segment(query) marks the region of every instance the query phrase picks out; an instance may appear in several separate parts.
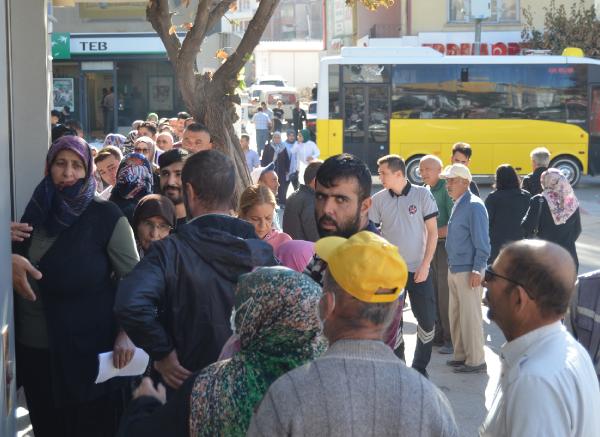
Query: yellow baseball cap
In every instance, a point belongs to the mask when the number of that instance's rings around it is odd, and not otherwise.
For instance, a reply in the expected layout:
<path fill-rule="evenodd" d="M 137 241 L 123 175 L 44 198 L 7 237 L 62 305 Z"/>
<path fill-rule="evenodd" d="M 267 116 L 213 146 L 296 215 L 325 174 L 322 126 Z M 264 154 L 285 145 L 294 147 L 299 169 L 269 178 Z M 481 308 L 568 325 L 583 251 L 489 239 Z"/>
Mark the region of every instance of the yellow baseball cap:
<path fill-rule="evenodd" d="M 373 232 L 362 231 L 347 239 L 340 237 L 328 237 L 318 240 L 315 247 L 318 256 L 328 263 L 329 270 L 336 282 L 347 292 L 359 300 L 369 303 L 382 303 L 395 301 L 402 292 L 406 284 L 408 276 L 407 265 L 398 252 L 398 248 Z M 391 292 L 381 293 L 380 289 L 391 290 Z"/>

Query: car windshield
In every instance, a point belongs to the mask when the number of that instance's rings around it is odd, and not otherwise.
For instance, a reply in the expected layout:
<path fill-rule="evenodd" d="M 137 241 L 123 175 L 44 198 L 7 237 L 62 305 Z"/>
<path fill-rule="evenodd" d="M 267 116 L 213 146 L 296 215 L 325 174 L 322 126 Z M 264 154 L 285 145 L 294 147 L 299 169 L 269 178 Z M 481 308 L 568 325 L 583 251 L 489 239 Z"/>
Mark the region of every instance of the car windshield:
<path fill-rule="evenodd" d="M 284 87 L 285 85 L 283 81 L 281 80 L 261 80 L 260 82 L 259 80 L 259 85 L 270 85 L 280 87 Z"/>
<path fill-rule="evenodd" d="M 308 111 L 309 114 L 316 114 L 317 110 L 317 103 L 315 102 L 309 104 Z"/>

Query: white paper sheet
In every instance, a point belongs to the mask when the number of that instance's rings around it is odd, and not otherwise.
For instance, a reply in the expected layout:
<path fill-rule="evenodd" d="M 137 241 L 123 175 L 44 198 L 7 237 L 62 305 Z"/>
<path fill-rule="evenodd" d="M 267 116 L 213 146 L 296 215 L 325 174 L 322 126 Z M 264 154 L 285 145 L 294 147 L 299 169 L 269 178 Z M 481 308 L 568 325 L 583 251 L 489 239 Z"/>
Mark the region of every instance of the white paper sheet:
<path fill-rule="evenodd" d="M 102 353 L 98 355 L 99 365 L 99 370 L 97 378 L 95 382 L 96 384 L 104 382 L 114 377 L 121 376 L 135 376 L 143 374 L 147 367 L 149 361 L 149 357 L 147 353 L 141 349 L 136 348 L 133 358 L 125 367 L 118 369 L 113 366 L 113 352 Z"/>

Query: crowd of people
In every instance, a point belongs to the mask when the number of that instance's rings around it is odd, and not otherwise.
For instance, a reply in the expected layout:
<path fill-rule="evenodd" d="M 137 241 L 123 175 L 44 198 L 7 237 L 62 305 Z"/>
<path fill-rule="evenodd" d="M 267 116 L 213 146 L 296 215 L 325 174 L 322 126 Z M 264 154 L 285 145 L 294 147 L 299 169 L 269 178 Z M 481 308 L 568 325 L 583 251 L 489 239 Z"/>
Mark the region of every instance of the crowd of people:
<path fill-rule="evenodd" d="M 459 436 L 458 428 L 449 400 L 430 380 L 427 368 L 436 345 L 456 374 L 486 373 L 481 300 L 508 340 L 502 348 L 502 374 L 495 400 L 480 431 L 485 436 L 533 435 L 592 436 L 600 429 L 599 349 L 600 341 L 600 273 L 584 276 L 576 288 L 578 261 L 574 244 L 581 231 L 578 199 L 563 174 L 549 167 L 550 153 L 542 147 L 531 152 L 533 172 L 522 181 L 510 164 L 498 167 L 493 191 L 484 202 L 468 168 L 473 154 L 468 143 L 456 143 L 446 168 L 438 156 L 424 156 L 419 164 L 424 186 L 409 183 L 403 158 L 394 154 L 377 160 L 382 189 L 374 194 L 369 166 L 350 153 L 319 160 L 319 149 L 305 129 L 272 132 L 271 121 L 265 122 L 267 133 L 257 131 L 257 151 L 251 150 L 247 134 L 240 138 L 253 183 L 231 204 L 237 176 L 234 161 L 213 147 L 209 130 L 183 112 L 173 119 L 160 119 L 152 112 L 125 136 L 109 132 L 100 151 L 94 152 L 73 125 L 56 124 L 44 174 L 19 222 L 11 224 L 18 383 L 23 387 L 35 436 L 318 435 L 394 435 Z M 130 362 L 139 347 L 151 357 L 146 372 L 138 377 L 118 377 L 96 384 L 99 353 L 113 351 L 113 366 L 119 370 Z M 405 354 L 402 317 L 407 297 L 417 322 L 417 345 L 409 368 Z"/>

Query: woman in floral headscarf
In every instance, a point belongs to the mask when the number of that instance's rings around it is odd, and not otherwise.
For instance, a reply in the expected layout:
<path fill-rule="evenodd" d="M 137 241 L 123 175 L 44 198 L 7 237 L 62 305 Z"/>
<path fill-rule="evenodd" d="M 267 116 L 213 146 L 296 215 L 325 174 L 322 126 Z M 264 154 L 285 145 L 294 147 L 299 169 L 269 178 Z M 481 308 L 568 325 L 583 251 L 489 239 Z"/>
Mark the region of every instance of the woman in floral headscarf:
<path fill-rule="evenodd" d="M 153 175 L 151 165 L 144 155 L 137 153 L 128 154 L 121 162 L 117 174 L 117 180 L 111 194 L 110 201 L 114 202 L 128 219 L 133 227 L 133 215 L 136 207 L 140 199 L 153 192 Z"/>
<path fill-rule="evenodd" d="M 558 169 L 550 168 L 541 175 L 540 182 L 543 189 L 542 193 L 531 198 L 528 210 L 522 222 L 522 226 L 528 238 L 538 238 L 553 242 L 560 245 L 570 252 L 577 266 L 579 266 L 575 243 L 581 233 L 581 222 L 578 199 L 576 197 L 573 189 L 566 178 Z"/>
<path fill-rule="evenodd" d="M 235 296 L 235 308 L 231 319 L 235 329 L 235 335 L 239 337 L 240 350 L 230 359 L 214 363 L 188 379 L 169 402 L 164 407 L 164 388 L 154 389 L 149 379 L 145 379 L 136 392 L 127 417 L 123 421 L 119 435 L 131 437 L 140 436 L 245 436 L 254 410 L 272 382 L 287 372 L 315 358 L 325 349 L 319 334 L 318 303 L 321 294 L 320 287 L 306 276 L 283 267 L 260 268 L 254 272 L 241 276 Z"/>
<path fill-rule="evenodd" d="M 98 368 L 97 354 L 114 351 L 113 364 L 117 367 L 124 367 L 132 357 L 135 348 L 124 332 L 119 330 L 113 315 L 117 279 L 129 273 L 138 261 L 132 230 L 119 209 L 113 204 L 95 196 L 96 184 L 90 147 L 83 139 L 73 136 L 64 136 L 55 141 L 47 152 L 45 176 L 35 190 L 21 220 L 33 226 L 31 237 L 15 246 L 12 251 L 25 257 L 43 274 L 40 280 L 28 279 L 35 295 L 15 295 L 15 314 L 18 383 L 24 387 L 31 420 L 36 436 L 113 436 L 127 395 L 128 378 L 116 378 L 100 384 L 94 384 Z"/>

